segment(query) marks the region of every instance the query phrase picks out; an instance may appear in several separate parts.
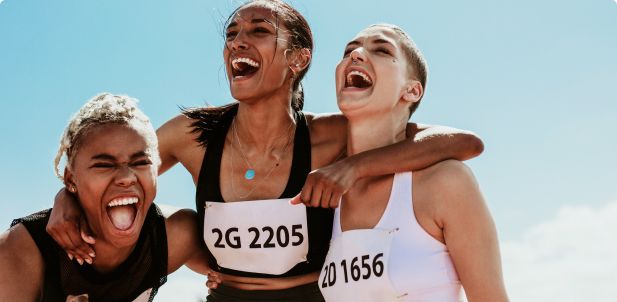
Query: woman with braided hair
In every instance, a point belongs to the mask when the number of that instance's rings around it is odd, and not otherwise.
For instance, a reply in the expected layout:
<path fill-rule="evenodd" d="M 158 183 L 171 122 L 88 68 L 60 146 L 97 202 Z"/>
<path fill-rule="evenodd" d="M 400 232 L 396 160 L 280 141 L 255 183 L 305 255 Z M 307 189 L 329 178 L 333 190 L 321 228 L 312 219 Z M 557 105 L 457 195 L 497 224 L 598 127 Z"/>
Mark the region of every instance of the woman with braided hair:
<path fill-rule="evenodd" d="M 160 161 L 157 149 L 157 137 L 149 120 L 136 106 L 136 101 L 130 97 L 107 94 L 101 94 L 88 101 L 70 121 L 62 137 L 55 163 L 56 174 L 64 183 L 68 191 L 76 195 L 96 242 L 93 247 L 98 260 L 90 266 L 81 266 L 69 259 L 64 251 L 45 231 L 51 208 L 14 221 L 11 228 L 0 236 L 0 301 L 102 301 L 151 301 L 160 286 L 165 283 L 167 275 L 186 263 L 194 270 L 205 274 L 206 263 L 198 242 L 195 226 L 195 212 L 187 209 L 165 214 L 153 203 L 156 192 L 157 167 Z M 63 173 L 59 169 L 60 160 L 65 157 L 67 163 Z"/>

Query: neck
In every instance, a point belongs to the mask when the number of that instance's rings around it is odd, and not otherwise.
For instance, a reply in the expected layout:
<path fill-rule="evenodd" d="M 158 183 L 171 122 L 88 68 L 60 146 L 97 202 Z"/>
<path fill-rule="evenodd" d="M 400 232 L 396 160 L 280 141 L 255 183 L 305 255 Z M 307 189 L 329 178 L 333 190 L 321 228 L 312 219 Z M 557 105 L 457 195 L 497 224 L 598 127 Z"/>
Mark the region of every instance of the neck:
<path fill-rule="evenodd" d="M 97 241 L 94 247 L 96 255 L 96 259 L 92 265 L 95 270 L 102 273 L 106 273 L 112 271 L 121 265 L 129 256 L 134 249 L 136 244 L 129 247 L 124 247 L 120 248 L 113 246 L 108 243 L 104 241 Z"/>
<path fill-rule="evenodd" d="M 280 138 L 287 134 L 295 121 L 293 111 L 289 104 L 289 98 L 274 98 L 262 99 L 255 102 L 240 102 L 237 115 L 234 121 L 238 136 L 247 149 L 251 149 L 257 152 L 266 152 L 273 149 L 281 144 Z"/>
<path fill-rule="evenodd" d="M 407 120 L 405 116 L 389 113 L 385 114 L 375 114 L 365 115 L 360 118 L 348 117 L 348 131 L 347 152 L 348 156 L 373 149 L 390 145 L 403 140 L 406 138 L 406 130 Z"/>

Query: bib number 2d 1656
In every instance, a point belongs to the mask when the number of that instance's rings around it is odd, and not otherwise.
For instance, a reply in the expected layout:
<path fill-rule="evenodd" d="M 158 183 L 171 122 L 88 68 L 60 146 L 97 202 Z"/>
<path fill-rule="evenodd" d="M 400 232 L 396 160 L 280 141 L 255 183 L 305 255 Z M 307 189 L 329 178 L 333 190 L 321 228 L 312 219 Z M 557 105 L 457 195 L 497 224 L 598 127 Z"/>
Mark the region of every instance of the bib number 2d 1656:
<path fill-rule="evenodd" d="M 338 265 L 342 274 L 339 273 L 339 278 L 342 277 L 345 283 L 358 281 L 362 279 L 365 280 L 372 278 L 378 278 L 382 276 L 384 271 L 384 264 L 382 260 L 383 253 L 379 253 L 371 257 L 371 255 L 365 255 L 354 257 L 349 261 L 349 259 L 342 259 Z M 321 282 L 321 288 L 331 287 L 335 285 L 337 281 L 337 263 L 331 262 L 323 267 L 324 273 Z"/>

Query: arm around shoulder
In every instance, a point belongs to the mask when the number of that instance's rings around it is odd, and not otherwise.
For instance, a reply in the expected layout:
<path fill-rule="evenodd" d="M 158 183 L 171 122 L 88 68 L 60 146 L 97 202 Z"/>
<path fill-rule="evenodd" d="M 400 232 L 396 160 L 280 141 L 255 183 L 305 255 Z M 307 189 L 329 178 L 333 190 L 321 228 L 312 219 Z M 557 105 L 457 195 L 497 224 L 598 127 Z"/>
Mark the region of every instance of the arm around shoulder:
<path fill-rule="evenodd" d="M 201 247 L 197 223 L 197 215 L 195 211 L 190 209 L 181 209 L 171 213 L 166 213 L 166 224 L 168 248 L 168 274 L 173 272 L 185 264 L 194 271 L 206 275 L 209 271 L 207 264 L 207 260 L 204 252 Z"/>
<path fill-rule="evenodd" d="M 44 279 L 44 261 L 34 241 L 25 227 L 21 224 L 18 224 L 0 235 L 0 277 L 0 301 L 38 301 L 41 297 L 42 290 Z"/>
<path fill-rule="evenodd" d="M 430 142 L 434 151 L 440 154 L 443 160 L 448 159 L 467 160 L 478 156 L 484 151 L 484 145 L 482 141 L 474 132 L 441 125 L 426 125 L 413 123 L 409 123 L 407 129 L 408 137 L 411 137 L 418 144 Z"/>

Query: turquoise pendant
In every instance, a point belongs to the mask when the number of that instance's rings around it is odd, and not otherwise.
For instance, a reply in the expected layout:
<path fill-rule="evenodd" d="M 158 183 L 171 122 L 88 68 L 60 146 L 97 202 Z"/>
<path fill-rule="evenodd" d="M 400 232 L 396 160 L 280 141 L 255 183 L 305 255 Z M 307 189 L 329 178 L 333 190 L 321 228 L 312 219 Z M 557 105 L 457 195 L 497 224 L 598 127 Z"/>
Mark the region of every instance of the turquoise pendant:
<path fill-rule="evenodd" d="M 255 176 L 255 170 L 253 169 L 248 169 L 245 173 L 244 177 L 248 180 L 252 180 Z"/>

